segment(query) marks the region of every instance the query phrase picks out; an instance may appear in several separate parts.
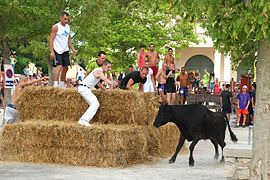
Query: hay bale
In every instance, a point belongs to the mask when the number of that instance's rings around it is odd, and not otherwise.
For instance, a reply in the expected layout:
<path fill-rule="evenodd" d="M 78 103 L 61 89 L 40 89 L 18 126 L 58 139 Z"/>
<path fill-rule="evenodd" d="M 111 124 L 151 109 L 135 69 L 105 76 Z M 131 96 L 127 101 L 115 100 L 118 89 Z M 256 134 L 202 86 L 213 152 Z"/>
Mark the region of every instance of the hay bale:
<path fill-rule="evenodd" d="M 96 125 L 92 128 L 83 127 L 78 125 L 72 124 L 47 121 L 48 122 L 27 121 L 27 122 L 10 125 L 5 126 L 2 132 L 0 150 L 0 160 L 11 160 L 27 162 L 46 162 L 79 165 L 109 167 L 122 166 L 126 166 L 133 163 L 137 163 L 145 161 L 148 155 L 147 148 L 147 141 L 143 132 L 139 127 L 123 125 L 123 126 Z"/>
<path fill-rule="evenodd" d="M 76 89 L 66 89 L 51 87 L 27 87 L 24 91 L 16 103 L 19 113 L 20 121 L 25 122 L 30 118 L 38 120 L 55 120 L 65 122 L 77 122 L 79 119 L 89 106 L 77 91 Z M 154 103 L 157 99 L 154 95 L 150 95 L 133 91 L 117 90 L 111 91 L 92 91 L 98 98 L 101 105 L 92 122 L 96 122 L 104 124 L 131 124 L 148 125 L 152 123 L 155 117 L 157 110 Z"/>
<path fill-rule="evenodd" d="M 179 133 L 174 126 L 166 126 L 156 129 L 151 126 L 131 125 L 109 125 L 95 124 L 92 128 L 85 127 L 70 123 L 62 123 L 55 121 L 45 121 L 41 122 L 30 120 L 25 122 L 11 125 L 6 125 L 1 132 L 0 143 L 0 159 L 8 161 L 36 162 L 41 163 L 57 163 L 75 165 L 107 167 L 124 167 L 136 163 L 140 163 L 151 160 L 153 156 L 157 157 L 165 155 L 171 155 L 175 150 L 176 143 L 178 142 Z"/>

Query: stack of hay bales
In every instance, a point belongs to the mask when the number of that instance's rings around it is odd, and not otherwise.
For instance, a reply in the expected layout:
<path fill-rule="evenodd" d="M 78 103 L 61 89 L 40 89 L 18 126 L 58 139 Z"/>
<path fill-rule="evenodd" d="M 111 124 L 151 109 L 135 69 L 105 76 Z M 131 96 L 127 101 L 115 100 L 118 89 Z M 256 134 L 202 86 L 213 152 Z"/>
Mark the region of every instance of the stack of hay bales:
<path fill-rule="evenodd" d="M 19 100 L 16 102 L 19 112 L 20 122 L 16 124 L 6 125 L 3 129 L 0 138 L 0 160 L 31 162 L 49 162 L 76 165 L 81 165 L 107 167 L 124 167 L 131 164 L 144 162 L 154 157 L 164 156 L 173 153 L 179 137 L 178 129 L 173 125 L 167 125 L 158 129 L 154 128 L 152 124 L 157 112 L 157 108 L 155 104 L 158 98 L 154 95 L 128 91 L 118 90 L 104 92 L 98 91 L 94 91 L 100 102 L 100 107 L 96 115 L 93 120 L 94 124 L 92 127 L 85 127 L 77 124 L 78 120 L 88 107 L 88 105 L 82 97 L 77 93 L 76 89 L 64 89 L 49 87 L 31 87 L 25 89 Z"/>

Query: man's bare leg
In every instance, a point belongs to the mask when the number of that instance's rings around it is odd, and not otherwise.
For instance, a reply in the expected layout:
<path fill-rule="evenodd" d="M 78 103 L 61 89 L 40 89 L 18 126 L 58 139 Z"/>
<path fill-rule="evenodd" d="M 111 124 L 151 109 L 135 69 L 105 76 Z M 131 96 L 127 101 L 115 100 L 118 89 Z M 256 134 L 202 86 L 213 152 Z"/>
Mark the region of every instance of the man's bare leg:
<path fill-rule="evenodd" d="M 62 70 L 62 65 L 57 65 L 54 71 L 53 79 L 54 83 L 54 87 L 55 85 L 57 88 L 58 85 L 59 77 Z"/>
<path fill-rule="evenodd" d="M 59 85 L 61 87 L 65 87 L 66 78 L 66 74 L 68 70 L 68 66 L 64 66 L 62 69 L 61 74 Z"/>

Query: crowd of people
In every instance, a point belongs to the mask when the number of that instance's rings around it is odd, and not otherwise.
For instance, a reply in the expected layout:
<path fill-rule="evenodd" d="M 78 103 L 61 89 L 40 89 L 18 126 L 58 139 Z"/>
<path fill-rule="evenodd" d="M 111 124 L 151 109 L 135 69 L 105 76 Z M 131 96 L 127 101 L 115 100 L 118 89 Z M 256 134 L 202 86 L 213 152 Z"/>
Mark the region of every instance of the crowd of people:
<path fill-rule="evenodd" d="M 115 88 L 119 88 L 125 90 L 133 90 L 138 88 L 139 91 L 147 93 L 162 93 L 166 98 L 168 105 L 178 104 L 183 105 L 186 103 L 186 98 L 189 93 L 199 94 L 206 93 L 220 96 L 220 100 L 222 105 L 222 111 L 229 116 L 232 111 L 233 95 L 237 93 L 237 111 L 238 115 L 237 122 L 238 127 L 240 124 L 240 117 L 243 113 L 243 126 L 246 121 L 247 109 L 251 103 L 254 109 L 255 99 L 255 89 L 250 96 L 244 85 L 241 92 L 235 92 L 230 86 L 236 87 L 234 83 L 224 85 L 222 90 L 220 84 L 213 71 L 209 72 L 205 69 L 202 77 L 198 70 L 189 69 L 187 73 L 186 67 L 176 68 L 175 63 L 175 59 L 173 55 L 173 49 L 170 47 L 159 70 L 159 65 L 161 59 L 159 53 L 155 50 L 155 46 L 152 42 L 147 53 L 145 45 L 141 45 L 137 58 L 137 70 L 132 64 L 128 68 L 128 72 L 122 73 L 117 77 L 115 73 L 108 73 L 111 69 L 112 64 L 107 58 L 106 52 L 100 51 L 97 56 L 96 67 L 87 76 L 82 69 L 78 70 L 76 81 L 72 85 L 78 87 L 78 91 L 90 106 L 77 122 L 81 125 L 91 126 L 91 120 L 96 113 L 99 106 L 98 100 L 92 92 L 93 88 L 104 90 L 111 90 Z M 66 74 L 70 65 L 69 50 L 71 49 L 73 53 L 77 53 L 71 41 L 70 34 L 70 26 L 68 25 L 69 15 L 67 12 L 63 12 L 60 17 L 60 22 L 54 25 L 52 28 L 50 39 L 50 56 L 56 66 L 53 78 L 55 87 L 66 87 Z M 25 67 L 24 72 L 19 78 L 20 79 L 14 92 L 12 100 L 9 104 L 4 117 L 6 122 L 13 122 L 16 118 L 14 101 L 19 95 L 24 87 L 32 84 L 43 85 L 46 80 L 42 74 L 42 69 L 33 70 L 34 67 L 32 62 L 29 62 L 29 66 Z M 179 102 L 176 102 L 176 92 L 180 97 Z M 163 99 L 160 97 L 160 103 L 163 103 Z M 32 68 L 32 73 L 28 70 Z M 33 71 L 37 73 L 34 75 Z"/>

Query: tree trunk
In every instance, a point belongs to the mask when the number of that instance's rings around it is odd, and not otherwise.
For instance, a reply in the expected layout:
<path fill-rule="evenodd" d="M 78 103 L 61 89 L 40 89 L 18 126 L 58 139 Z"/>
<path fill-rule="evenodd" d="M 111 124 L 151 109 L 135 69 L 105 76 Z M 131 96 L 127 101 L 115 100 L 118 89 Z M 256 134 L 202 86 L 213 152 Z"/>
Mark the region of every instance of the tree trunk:
<path fill-rule="evenodd" d="M 51 64 L 52 62 L 49 57 L 46 57 L 48 66 L 48 70 L 49 80 L 48 84 L 49 86 L 53 86 L 53 68 Z"/>
<path fill-rule="evenodd" d="M 255 109 L 254 132 L 253 141 L 252 154 L 251 179 L 270 179 L 270 83 L 269 85 L 270 79 L 270 41 L 264 40 L 259 43 L 259 50 L 257 64 L 257 79 L 256 102 Z"/>
<path fill-rule="evenodd" d="M 3 40 L 1 45 L 2 47 L 2 56 L 5 64 L 9 64 L 9 52 L 10 54 L 9 45 L 9 41 L 7 40 Z M 4 107 L 6 107 L 6 106 L 10 101 L 11 103 L 11 89 L 9 88 L 5 88 L 4 91 Z"/>

